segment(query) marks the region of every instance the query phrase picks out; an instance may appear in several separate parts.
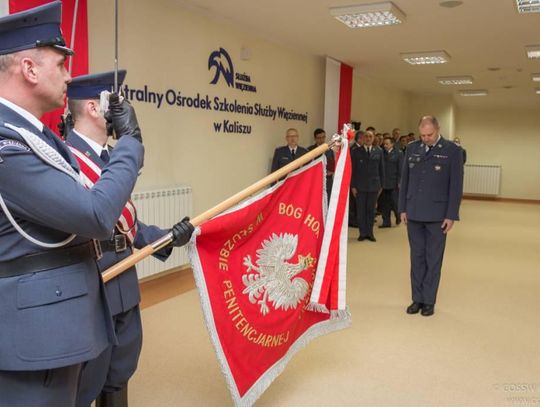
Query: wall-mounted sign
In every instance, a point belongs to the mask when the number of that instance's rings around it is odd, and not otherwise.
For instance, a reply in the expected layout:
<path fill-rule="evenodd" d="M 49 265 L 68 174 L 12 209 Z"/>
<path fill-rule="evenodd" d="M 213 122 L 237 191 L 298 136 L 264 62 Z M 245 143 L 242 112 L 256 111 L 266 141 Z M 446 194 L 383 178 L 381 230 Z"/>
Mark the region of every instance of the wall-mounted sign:
<path fill-rule="evenodd" d="M 273 120 L 308 122 L 308 112 L 301 113 L 289 108 L 256 101 L 249 102 L 217 95 L 204 94 L 200 92 L 193 94 L 186 94 L 179 90 L 170 88 L 165 91 L 156 91 L 145 85 L 141 88 L 134 88 L 127 84 L 123 84 L 123 93 L 127 100 L 151 104 L 158 109 L 167 106 L 175 107 L 181 109 L 193 109 L 239 115 L 267 118 Z M 228 87 L 232 87 L 241 91 L 257 92 L 256 86 L 252 84 L 250 75 L 246 73 L 236 73 L 231 57 L 225 49 L 221 48 L 211 52 L 208 59 L 208 69 L 212 77 L 210 84 L 216 84 L 223 80 Z M 228 118 L 212 122 L 212 128 L 215 133 L 252 134 L 252 126 L 239 121 L 238 117 Z"/>

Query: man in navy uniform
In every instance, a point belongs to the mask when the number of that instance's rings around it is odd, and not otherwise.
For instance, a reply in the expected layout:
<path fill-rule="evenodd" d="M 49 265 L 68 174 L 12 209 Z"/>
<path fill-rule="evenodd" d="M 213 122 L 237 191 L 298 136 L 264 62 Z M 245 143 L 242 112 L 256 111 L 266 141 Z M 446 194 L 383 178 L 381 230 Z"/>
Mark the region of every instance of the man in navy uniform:
<path fill-rule="evenodd" d="M 391 137 L 386 137 L 383 142 L 384 171 L 385 169 L 380 202 L 380 209 L 382 214 L 383 224 L 378 228 L 387 228 L 391 227 L 391 213 L 394 213 L 396 220 L 396 226 L 401 223 L 400 217 L 398 213 L 398 203 L 399 185 L 403 158 L 403 154 L 399 149 L 395 148 L 395 140 Z"/>
<path fill-rule="evenodd" d="M 400 133 L 402 131 L 398 128 L 394 128 L 392 131 L 392 137 L 394 141 L 395 144 L 398 143 L 400 138 Z"/>
<path fill-rule="evenodd" d="M 271 171 L 272 173 L 288 164 L 308 151 L 305 148 L 298 145 L 299 136 L 298 131 L 294 128 L 289 128 L 286 132 L 286 137 L 287 145 L 275 149 L 272 162 Z"/>
<path fill-rule="evenodd" d="M 142 331 L 139 305 L 140 295 L 136 269 L 132 268 L 105 284 L 107 297 L 113 317 L 115 332 L 119 344 L 109 346 L 98 358 L 90 361 L 83 367 L 80 384 L 77 406 L 87 407 L 97 398 L 96 407 L 118 407 L 127 406 L 127 384 L 129 379 L 135 372 L 142 345 Z M 104 114 L 101 110 L 99 97 L 102 91 L 110 91 L 114 85 L 114 71 L 104 73 L 80 76 L 72 80 L 67 89 L 69 110 L 73 120 L 74 127 L 65 140 L 81 162 L 81 168 L 83 172 L 93 164 L 102 169 L 108 164 L 112 148 L 107 145 L 108 135 Z M 134 239 L 122 229 L 122 223 L 117 224 L 108 239 L 101 241 L 103 257 L 97 264 L 102 272 L 132 254 L 132 247 L 142 248 L 170 232 L 137 220 Z M 169 247 L 158 252 L 153 255 L 164 262 L 170 254 L 173 248 Z M 121 69 L 118 73 L 118 85 L 122 84 L 127 72 Z M 175 227 L 184 227 L 182 223 Z"/>
<path fill-rule="evenodd" d="M 333 177 L 335 169 L 335 157 L 333 149 L 329 149 L 324 153 L 327 161 L 326 168 L 326 187 L 328 200 L 330 198 L 330 194 L 332 189 L 333 181 Z M 318 127 L 314 132 L 314 136 L 315 142 L 313 145 L 309 146 L 307 150 L 311 151 L 318 147 L 326 142 L 326 134 L 324 130 Z"/>
<path fill-rule="evenodd" d="M 414 314 L 420 311 L 425 316 L 433 315 L 441 271 L 447 233 L 452 229 L 455 220 L 459 220 L 459 210 L 463 189 L 463 155 L 460 147 L 440 136 L 438 120 L 432 116 L 424 116 L 419 123 L 420 139 L 408 145 L 402 171 L 399 199 L 399 210 L 402 220 L 407 226 L 411 257 L 411 269 L 412 303 L 407 309 L 407 313 Z"/>
<path fill-rule="evenodd" d="M 400 136 L 399 143 L 395 143 L 395 148 L 397 148 L 404 153 L 407 147 L 408 142 L 408 136 L 406 135 Z"/>
<path fill-rule="evenodd" d="M 53 2 L 37 8 L 0 18 L 0 208 L 0 335 L 0 404 L 12 407 L 38 406 L 42 407 L 75 406 L 79 376 L 83 363 L 97 357 L 115 340 L 111 319 L 96 261 L 100 254 L 99 245 L 94 239 L 107 239 L 130 195 L 143 162 L 144 150 L 140 131 L 133 108 L 115 95 L 111 95 L 109 118 L 119 140 L 111 157 L 107 170 L 90 191 L 82 185 L 77 162 L 66 145 L 38 120 L 44 113 L 63 106 L 67 86 L 71 79 L 65 67 L 65 58 L 73 52 L 66 47 L 60 30 L 61 2 Z"/>
<path fill-rule="evenodd" d="M 462 146 L 459 138 L 455 137 L 453 140 L 453 141 L 457 146 L 461 147 L 463 156 L 463 164 L 465 164 L 467 160 L 467 156 L 466 149 Z"/>
<path fill-rule="evenodd" d="M 356 199 L 352 193 L 352 185 L 349 197 L 349 216 L 348 223 L 349 227 L 358 227 L 358 222 L 356 206 Z M 350 143 L 349 147 L 352 158 L 352 151 L 362 146 L 361 142 L 364 132 L 358 129 L 355 133 L 354 140 Z"/>
<path fill-rule="evenodd" d="M 383 154 L 381 149 L 373 146 L 374 134 L 372 131 L 366 131 L 363 136 L 363 145 L 351 151 L 352 174 L 351 181 L 351 187 L 352 193 L 356 200 L 357 215 L 360 233 L 358 239 L 360 241 L 367 239 L 373 242 L 377 241 L 376 240 L 373 233 L 373 229 L 375 214 L 375 206 L 378 196 L 381 191 L 382 181 L 384 178 L 384 167 Z"/>

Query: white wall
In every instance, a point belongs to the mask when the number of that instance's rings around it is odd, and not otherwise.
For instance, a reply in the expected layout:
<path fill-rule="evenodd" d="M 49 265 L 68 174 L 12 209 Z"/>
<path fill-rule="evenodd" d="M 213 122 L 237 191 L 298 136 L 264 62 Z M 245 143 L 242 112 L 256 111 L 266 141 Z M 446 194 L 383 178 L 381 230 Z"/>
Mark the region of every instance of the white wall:
<path fill-rule="evenodd" d="M 400 127 L 402 135 L 411 131 L 415 131 L 415 127 L 409 127 L 409 93 L 398 90 L 369 78 L 362 75 L 360 66 L 354 70 L 353 84 L 352 107 L 352 119 L 355 121 L 361 121 L 363 130 L 371 125 L 376 128 L 377 132 L 391 132 L 393 128 Z"/>
<path fill-rule="evenodd" d="M 226 113 L 165 105 L 158 109 L 151 104 L 134 101 L 141 126 L 146 150 L 144 170 L 138 181 L 137 190 L 153 189 L 179 184 L 192 185 L 194 193 L 194 214 L 200 213 L 267 174 L 274 147 L 284 144 L 285 130 L 290 127 L 299 128 L 301 145 L 312 144 L 312 131 L 323 124 L 324 58 L 305 55 L 297 50 L 286 49 L 259 39 L 251 33 L 243 32 L 228 24 L 217 22 L 195 12 L 187 10 L 172 0 L 130 0 L 120 3 L 120 66 L 129 70 L 126 81 L 130 87 L 140 89 L 147 85 L 153 91 L 164 92 L 171 87 L 186 96 L 203 95 L 217 96 L 242 103 L 280 105 L 297 112 L 308 113 L 308 122 L 277 120 L 234 113 Z M 90 73 L 113 69 L 114 2 L 105 0 L 93 0 L 88 3 L 89 15 Z M 244 92 L 228 87 L 223 80 L 212 86 L 213 71 L 207 70 L 210 52 L 224 47 L 230 54 L 236 71 L 249 74 L 253 85 L 257 87 L 257 93 Z M 252 126 L 252 135 L 215 133 L 213 124 L 228 119 Z M 251 60 L 242 60 L 239 54 L 242 47 L 251 49 Z"/>
<path fill-rule="evenodd" d="M 391 132 L 393 128 L 399 127 L 402 135 L 412 132 L 418 135 L 418 120 L 425 115 L 435 115 L 441 124 L 441 132 L 445 138 L 453 138 L 455 133 L 456 111 L 452 96 L 415 94 L 399 90 L 368 77 L 363 76 L 360 67 L 355 69 L 355 73 L 353 85 L 352 114 L 353 120 L 362 122 L 362 130 L 371 125 L 379 132 Z"/>
<path fill-rule="evenodd" d="M 538 110 L 525 111 L 514 109 L 510 106 L 503 110 L 486 110 L 457 108 L 452 96 L 411 94 L 397 90 L 361 76 L 357 67 L 353 89 L 353 120 L 362 120 L 362 128 L 372 125 L 379 131 L 389 131 L 396 126 L 401 128 L 402 134 L 411 131 L 418 134 L 417 124 L 420 117 L 429 114 L 435 115 L 440 122 L 442 135 L 449 140 L 460 136 L 463 146 L 467 149 L 468 163 L 487 164 L 502 164 L 501 198 L 540 200 L 540 161 L 537 156 L 540 151 L 540 115 Z"/>
<path fill-rule="evenodd" d="M 413 94 L 409 100 L 409 117 L 408 126 L 418 137 L 418 132 L 417 128 L 419 119 L 423 116 L 428 115 L 433 115 L 438 119 L 441 129 L 441 134 L 447 139 L 453 139 L 455 131 L 455 109 L 452 96 L 440 95 L 431 95 Z"/>
<path fill-rule="evenodd" d="M 457 117 L 456 136 L 460 137 L 463 146 L 467 151 L 467 162 L 478 164 L 502 164 L 502 182 L 501 197 L 510 198 L 540 200 L 540 161 L 538 157 L 540 150 L 540 115 L 538 110 L 517 110 L 509 108 L 504 110 L 458 110 Z"/>

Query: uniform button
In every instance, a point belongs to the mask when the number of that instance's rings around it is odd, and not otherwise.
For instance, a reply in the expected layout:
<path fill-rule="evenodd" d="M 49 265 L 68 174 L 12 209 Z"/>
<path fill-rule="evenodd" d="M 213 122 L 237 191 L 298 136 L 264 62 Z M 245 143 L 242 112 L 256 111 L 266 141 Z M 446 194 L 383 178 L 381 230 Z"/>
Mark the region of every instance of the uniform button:
<path fill-rule="evenodd" d="M 60 297 L 62 294 L 62 292 L 58 287 L 55 292 L 56 296 Z"/>

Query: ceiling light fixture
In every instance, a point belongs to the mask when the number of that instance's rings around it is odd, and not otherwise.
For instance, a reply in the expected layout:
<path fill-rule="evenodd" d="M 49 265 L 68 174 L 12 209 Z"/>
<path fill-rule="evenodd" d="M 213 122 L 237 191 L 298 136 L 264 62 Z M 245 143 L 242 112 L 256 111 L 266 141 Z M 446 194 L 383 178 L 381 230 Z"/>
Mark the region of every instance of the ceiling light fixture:
<path fill-rule="evenodd" d="M 437 77 L 437 80 L 440 84 L 445 85 L 469 85 L 473 83 L 473 77 L 469 76 L 449 76 L 447 77 Z"/>
<path fill-rule="evenodd" d="M 442 7 L 449 8 L 454 8 L 462 5 L 463 3 L 463 1 L 457 0 L 448 0 L 446 1 L 442 1 L 438 4 Z"/>
<path fill-rule="evenodd" d="M 533 81 L 536 82 L 540 82 L 540 73 L 536 73 L 531 75 Z"/>
<path fill-rule="evenodd" d="M 401 54 L 401 58 L 406 62 L 413 65 L 439 64 L 448 63 L 451 57 L 444 51 L 433 51 L 431 52 L 403 53 Z"/>
<path fill-rule="evenodd" d="M 390 1 L 385 2 L 365 4 L 330 8 L 330 14 L 338 20 L 351 28 L 376 27 L 397 24 L 404 22 L 406 17 L 404 13 Z"/>
<path fill-rule="evenodd" d="M 540 0 L 516 0 L 516 5 L 519 13 L 531 13 L 540 12 Z"/>
<path fill-rule="evenodd" d="M 540 96 L 540 88 L 536 88 L 535 90 L 536 94 L 539 94 Z"/>
<path fill-rule="evenodd" d="M 540 45 L 533 45 L 529 46 L 526 46 L 527 55 L 529 59 L 540 59 Z"/>
<path fill-rule="evenodd" d="M 461 90 L 460 93 L 461 96 L 486 96 L 488 95 L 488 91 L 484 89 L 481 89 L 477 90 Z"/>

